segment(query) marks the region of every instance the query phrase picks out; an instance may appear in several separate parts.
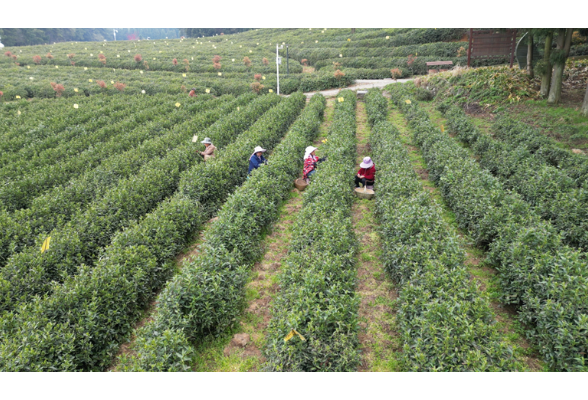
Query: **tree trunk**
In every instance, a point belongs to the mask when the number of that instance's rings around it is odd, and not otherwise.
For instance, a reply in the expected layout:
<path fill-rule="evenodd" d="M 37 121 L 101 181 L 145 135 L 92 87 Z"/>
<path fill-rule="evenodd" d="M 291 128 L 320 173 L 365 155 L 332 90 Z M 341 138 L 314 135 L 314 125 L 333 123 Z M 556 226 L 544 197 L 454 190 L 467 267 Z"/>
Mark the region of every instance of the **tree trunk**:
<path fill-rule="evenodd" d="M 557 105 L 561 98 L 562 83 L 566 60 L 569 54 L 573 29 L 558 29 L 557 48 L 558 52 L 554 64 L 554 68 L 551 86 L 548 99 L 548 104 Z"/>
<path fill-rule="evenodd" d="M 528 42 L 527 63 L 527 71 L 529 75 L 529 78 L 532 79 L 534 78 L 533 63 L 533 35 L 529 32 Z"/>
<path fill-rule="evenodd" d="M 542 75 L 542 79 L 540 93 L 543 98 L 545 98 L 548 96 L 550 89 L 550 85 L 552 74 L 552 65 L 550 59 L 552 42 L 553 36 L 552 32 L 547 35 L 545 39 L 544 60 L 544 69 Z"/>
<path fill-rule="evenodd" d="M 588 117 L 588 85 L 586 91 L 585 95 L 584 100 L 581 111 L 584 116 Z"/>

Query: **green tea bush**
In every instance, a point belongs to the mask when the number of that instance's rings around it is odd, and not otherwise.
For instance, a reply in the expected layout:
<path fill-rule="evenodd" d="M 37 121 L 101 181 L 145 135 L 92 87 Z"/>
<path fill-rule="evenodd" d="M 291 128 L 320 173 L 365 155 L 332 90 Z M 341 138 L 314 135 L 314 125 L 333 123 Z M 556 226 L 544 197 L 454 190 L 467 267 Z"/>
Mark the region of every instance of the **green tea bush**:
<path fill-rule="evenodd" d="M 133 326 L 142 315 L 142 311 L 153 297 L 156 290 L 162 286 L 173 270 L 173 265 L 167 261 L 179 252 L 201 223 L 198 205 L 180 195 L 176 195 L 159 204 L 158 208 L 138 223 L 134 223 L 114 238 L 112 244 L 104 250 L 102 256 L 94 268 L 81 267 L 78 275 L 69 277 L 49 295 L 34 298 L 32 303 L 18 307 L 15 313 L 6 314 L 4 321 L 11 321 L 1 326 L 0 369 L 4 371 L 102 371 L 110 366 L 121 342 L 128 339 Z"/>
<path fill-rule="evenodd" d="M 260 146 L 270 151 L 276 144 L 277 145 L 289 127 L 294 121 L 304 106 L 305 97 L 302 93 L 297 92 L 268 112 L 234 142 L 222 152 L 222 157 L 212 159 L 205 163 L 190 169 L 183 174 L 179 186 L 179 190 L 193 200 L 198 201 L 209 210 L 209 215 L 216 211 L 224 202 L 231 191 L 245 180 L 248 172 L 249 159 L 255 147 Z M 270 95 L 277 98 L 278 96 Z"/>
<path fill-rule="evenodd" d="M 153 209 L 157 204 L 176 190 L 182 172 L 202 159 L 194 150 L 192 142 L 187 142 L 168 153 L 163 157 L 144 165 L 136 175 L 119 182 L 117 186 L 110 190 L 63 226 L 49 233 L 51 237 L 51 250 L 45 253 L 39 253 L 40 246 L 30 247 L 10 258 L 7 265 L 0 273 L 1 290 L 0 303 L 4 310 L 9 309 L 16 303 L 29 301 L 32 296 L 50 291 L 53 281 L 61 281 L 64 275 L 76 274 L 78 264 L 93 265 L 101 248 L 108 244 L 112 235 L 126 224 Z M 239 127 L 244 131 L 254 120 L 249 120 Z M 32 266 L 36 266 L 35 275 L 27 272 Z M 261 115 L 264 111 L 264 107 L 255 107 Z M 229 186 L 220 188 L 226 192 L 232 189 Z M 270 117 L 276 115 L 276 111 L 272 111 Z M 39 236 L 40 244 L 44 239 Z"/>
<path fill-rule="evenodd" d="M 588 318 L 586 311 L 588 307 L 587 299 L 582 294 L 588 282 L 588 272 L 585 255 L 562 244 L 562 239 L 552 225 L 543 221 L 519 195 L 506 191 L 497 179 L 470 158 L 469 153 L 431 123 L 426 112 L 422 110 L 408 92 L 398 85 L 386 87 L 391 91 L 392 101 L 402 109 L 414 130 L 416 142 L 421 146 L 428 166 L 434 173 L 429 176 L 438 183 L 442 194 L 455 214 L 460 227 L 468 231 L 478 244 L 489 247 L 488 260 L 497 267 L 503 302 L 519 306 L 518 319 L 528 327 L 525 334 L 535 342 L 550 369 L 558 371 L 584 371 L 588 343 L 585 335 Z"/>
<path fill-rule="evenodd" d="M 380 233 L 383 245 L 383 264 L 389 275 L 400 285 L 399 308 L 397 319 L 404 344 L 401 356 L 404 368 L 411 371 L 511 371 L 523 368 L 513 359 L 512 350 L 504 341 L 495 326 L 495 319 L 488 301 L 479 291 L 475 283 L 470 280 L 469 273 L 464 265 L 465 257 L 457 236 L 450 231 L 442 218 L 442 212 L 420 185 L 406 150 L 400 141 L 398 130 L 386 121 L 387 101 L 378 89 L 370 89 L 366 97 L 366 111 L 373 127 L 370 140 L 374 161 L 378 166 L 376 215 L 380 223 Z"/>
<path fill-rule="evenodd" d="M 120 371 L 168 371 L 189 370 L 192 352 L 191 343 L 209 334 L 223 332 L 236 321 L 244 305 L 244 288 L 247 278 L 247 272 L 260 255 L 260 242 L 268 225 L 277 219 L 279 205 L 291 188 L 292 180 L 301 173 L 303 149 L 316 137 L 326 103 L 323 96 L 315 95 L 285 137 L 272 154 L 268 165 L 255 170 L 247 181 L 231 195 L 219 212 L 218 219 L 205 234 L 203 252 L 201 256 L 185 265 L 180 273 L 171 281 L 158 298 L 158 307 L 154 320 L 138 331 L 133 355 L 121 357 Z"/>
<path fill-rule="evenodd" d="M 148 140 L 141 145 L 124 153 L 107 158 L 96 168 L 65 185 L 55 187 L 45 194 L 34 199 L 30 208 L 16 211 L 11 217 L 0 215 L 0 221 L 8 218 L 4 236 L 0 240 L 0 265 L 4 265 L 9 255 L 20 251 L 27 246 L 33 246 L 38 235 L 42 233 L 46 235 L 54 229 L 63 225 L 87 205 L 102 195 L 121 180 L 137 173 L 142 166 L 155 158 L 164 156 L 169 150 L 187 142 L 195 132 L 202 131 L 201 135 L 210 136 L 218 148 L 223 148 L 227 139 L 222 129 L 232 126 L 234 118 L 238 115 L 246 115 L 254 120 L 256 117 L 244 109 L 243 113 L 229 114 L 239 107 L 244 107 L 256 97 L 254 94 L 245 94 L 236 99 L 229 95 L 222 98 L 204 102 L 197 108 L 190 107 L 190 113 L 195 113 L 192 117 L 167 131 L 161 136 Z M 258 108 L 255 104 L 265 100 L 261 97 L 247 108 Z M 263 110 L 258 110 L 258 117 Z"/>
<path fill-rule="evenodd" d="M 11 162 L 5 169 L 13 173 L 7 172 L 4 178 L 4 184 L 0 190 L 0 200 L 9 212 L 28 207 L 34 198 L 55 186 L 60 185 L 81 174 L 98 166 L 105 157 L 127 151 L 139 145 L 144 141 L 161 131 L 159 127 L 168 128 L 186 117 L 185 111 L 175 111 L 174 103 L 168 102 L 161 105 L 155 106 L 142 111 L 136 108 L 129 107 L 125 112 L 127 117 L 121 121 L 107 125 L 100 129 L 85 133 L 83 127 L 76 129 L 77 133 L 76 138 L 48 151 L 42 152 L 30 162 L 26 159 Z M 159 124 L 152 125 L 147 129 L 141 125 L 158 120 Z M 136 102 L 134 106 L 139 106 L 140 102 Z"/>
<path fill-rule="evenodd" d="M 283 265 L 279 280 L 280 291 L 273 302 L 270 321 L 266 335 L 267 344 L 264 352 L 267 362 L 265 369 L 272 371 L 355 371 L 359 361 L 357 330 L 358 326 L 357 313 L 360 300 L 355 293 L 357 274 L 355 267 L 355 259 L 357 244 L 351 221 L 352 186 L 356 153 L 355 93 L 343 90 L 338 97 L 344 99 L 335 103 L 335 114 L 329 130 L 328 141 L 321 150 L 330 158 L 321 164 L 311 184 L 305 193 L 303 206 L 296 219 L 289 253 Z M 287 342 L 283 339 L 292 329 L 296 329 L 306 340 L 296 336 Z"/>
<path fill-rule="evenodd" d="M 588 249 L 588 191 L 577 187 L 575 181 L 562 170 L 548 163 L 548 159 L 541 156 L 548 152 L 541 153 L 541 148 L 527 147 L 531 142 L 510 141 L 510 143 L 492 140 L 477 129 L 461 108 L 453 106 L 445 111 L 450 129 L 462 140 L 472 147 L 480 160 L 480 165 L 490 171 L 501 180 L 505 187 L 518 193 L 530 204 L 535 213 L 550 221 L 561 234 L 563 242 L 571 246 L 583 249 Z M 505 123 L 498 122 L 503 129 L 501 133 L 505 136 Z M 567 159 L 572 159 L 571 154 L 567 152 Z"/>
<path fill-rule="evenodd" d="M 497 119 L 491 128 L 497 138 L 512 146 L 524 146 L 541 161 L 558 168 L 563 172 L 575 180 L 577 186 L 581 187 L 588 184 L 588 160 L 583 156 L 574 154 L 567 150 L 560 148 L 555 140 L 547 137 L 541 133 L 538 129 L 509 117 L 505 116 Z"/>

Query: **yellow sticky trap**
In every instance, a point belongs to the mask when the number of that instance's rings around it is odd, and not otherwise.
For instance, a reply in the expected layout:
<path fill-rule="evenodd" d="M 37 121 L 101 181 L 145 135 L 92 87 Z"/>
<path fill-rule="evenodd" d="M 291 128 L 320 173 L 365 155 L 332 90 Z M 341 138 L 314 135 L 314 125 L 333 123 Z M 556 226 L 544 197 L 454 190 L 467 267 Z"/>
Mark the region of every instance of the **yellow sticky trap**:
<path fill-rule="evenodd" d="M 445 126 L 441 125 L 441 130 L 442 134 L 444 131 L 444 127 Z"/>
<path fill-rule="evenodd" d="M 305 338 L 299 333 L 294 329 L 292 329 L 284 339 L 285 342 L 287 342 L 295 336 L 293 335 L 295 335 L 299 336 L 302 341 L 305 341 Z"/>
<path fill-rule="evenodd" d="M 210 93 L 210 89 L 206 89 L 205 91 L 207 94 Z"/>
<path fill-rule="evenodd" d="M 49 247 L 51 238 L 49 235 L 44 241 L 42 245 L 41 252 L 42 253 L 43 253 L 50 248 Z"/>
<path fill-rule="evenodd" d="M 178 102 L 176 103 L 175 104 L 176 107 L 180 107 L 182 105 Z"/>
<path fill-rule="evenodd" d="M 344 102 L 344 98 L 342 97 L 338 97 L 337 100 L 338 98 L 338 102 Z"/>
<path fill-rule="evenodd" d="M 407 104 L 411 104 L 411 102 L 408 98 L 407 100 L 405 100 L 406 105 Z"/>
<path fill-rule="evenodd" d="M 198 140 L 198 136 L 196 135 L 194 135 L 192 139 L 192 142 L 196 143 Z"/>

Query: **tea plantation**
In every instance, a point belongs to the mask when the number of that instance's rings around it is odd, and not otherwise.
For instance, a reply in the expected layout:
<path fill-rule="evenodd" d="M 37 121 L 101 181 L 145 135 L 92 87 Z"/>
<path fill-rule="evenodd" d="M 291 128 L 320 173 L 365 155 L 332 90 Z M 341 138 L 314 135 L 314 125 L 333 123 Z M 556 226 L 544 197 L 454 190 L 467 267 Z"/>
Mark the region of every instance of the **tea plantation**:
<path fill-rule="evenodd" d="M 465 65 L 466 29 L 312 29 L 260 29 L 213 37 L 105 42 L 73 42 L 3 48 L 0 64 L 0 371 L 587 371 L 588 340 L 588 159 L 582 150 L 573 150 L 543 124 L 531 125 L 521 116 L 539 101 L 538 91 L 522 71 L 505 69 L 506 58 L 475 60 L 474 68 L 425 77 L 428 61 L 451 60 L 456 65 Z M 354 176 L 364 156 L 371 156 L 377 168 L 374 200 L 361 199 L 353 194 Z M 305 149 L 312 144 L 324 158 L 304 192 L 293 188 L 293 181 L 301 176 Z M 391 78 L 417 78 L 361 94 L 345 88 L 358 79 Z M 249 158 L 257 145 L 266 149 L 267 163 L 248 174 Z M 563 107 L 578 133 L 588 124 L 576 109 Z M 204 161 L 200 154 L 206 136 L 216 145 L 215 157 Z M 581 66 L 568 66 L 566 78 L 585 84 Z M 335 98 L 303 93 L 340 88 Z M 276 45 L 282 45 L 279 84 L 275 66 Z M 574 54 L 583 54 L 586 46 L 579 44 Z"/>

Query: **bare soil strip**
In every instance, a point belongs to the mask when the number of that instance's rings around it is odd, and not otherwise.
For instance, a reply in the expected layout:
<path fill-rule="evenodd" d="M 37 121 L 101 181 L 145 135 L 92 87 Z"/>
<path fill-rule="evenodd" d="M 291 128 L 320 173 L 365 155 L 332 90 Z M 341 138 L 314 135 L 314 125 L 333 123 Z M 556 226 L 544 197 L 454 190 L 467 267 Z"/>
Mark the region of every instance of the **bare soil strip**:
<path fill-rule="evenodd" d="M 278 221 L 273 226 L 264 241 L 264 256 L 262 260 L 254 265 L 249 283 L 246 286 L 246 295 L 248 306 L 242 319 L 237 327 L 227 335 L 216 339 L 209 339 L 198 345 L 196 349 L 198 357 L 194 370 L 199 371 L 258 371 L 262 369 L 265 360 L 261 352 L 265 344 L 265 330 L 271 318 L 270 309 L 270 304 L 275 294 L 279 289 L 277 282 L 277 275 L 280 269 L 282 261 L 287 255 L 292 234 L 292 228 L 298 212 L 302 206 L 303 196 L 297 189 L 293 188 L 288 199 L 282 204 Z M 319 130 L 319 134 L 313 145 L 320 148 L 321 140 L 325 138 L 332 120 L 334 112 L 334 99 L 329 99 L 325 111 L 325 119 Z M 320 154 L 320 149 L 316 152 Z"/>
<path fill-rule="evenodd" d="M 381 253 L 380 238 L 377 232 L 377 224 L 373 214 L 375 203 L 371 200 L 357 198 L 352 207 L 352 215 L 355 233 L 360 244 L 360 248 L 358 260 L 358 283 L 357 292 L 361 300 L 359 308 L 359 317 L 360 331 L 358 337 L 362 354 L 358 371 L 400 371 L 397 355 L 401 348 L 399 336 L 395 330 L 395 320 L 396 314 L 394 305 L 398 295 L 391 281 L 387 278 L 382 264 L 380 260 Z M 365 109 L 365 103 L 358 101 L 356 118 L 357 124 L 357 166 L 362 161 L 363 157 L 371 155 L 371 150 L 368 143 L 370 130 Z"/>
<path fill-rule="evenodd" d="M 504 335 L 505 339 L 515 350 L 515 354 L 526 366 L 531 371 L 542 371 L 546 368 L 538 353 L 525 338 L 523 329 L 516 319 L 516 310 L 512 307 L 499 304 L 500 290 L 496 277 L 497 271 L 491 266 L 485 262 L 486 255 L 484 251 L 474 246 L 469 236 L 458 227 L 454 214 L 445 202 L 436 186 L 428 178 L 428 170 L 420 148 L 415 145 L 412 140 L 411 130 L 402 114 L 392 103 L 389 120 L 400 130 L 402 143 L 407 147 L 412 164 L 419 177 L 422 185 L 430 194 L 432 199 L 440 205 L 443 211 L 443 217 L 448 224 L 462 239 L 462 245 L 466 254 L 466 263 L 472 279 L 477 281 L 479 289 L 487 295 L 496 317 L 498 330 Z M 428 111 L 432 122 L 440 127 L 446 125 L 446 121 L 439 111 L 435 110 L 433 103 L 421 102 L 419 106 Z"/>

